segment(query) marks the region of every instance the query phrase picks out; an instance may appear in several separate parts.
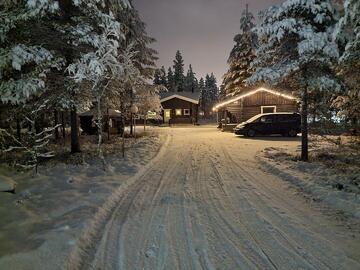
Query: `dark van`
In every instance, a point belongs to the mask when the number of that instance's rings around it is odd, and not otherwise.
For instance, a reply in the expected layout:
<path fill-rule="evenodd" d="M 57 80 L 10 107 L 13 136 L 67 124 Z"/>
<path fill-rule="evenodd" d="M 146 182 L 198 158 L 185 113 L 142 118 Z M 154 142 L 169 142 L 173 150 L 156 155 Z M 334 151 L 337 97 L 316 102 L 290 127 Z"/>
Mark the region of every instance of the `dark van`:
<path fill-rule="evenodd" d="M 297 113 L 270 113 L 268 114 L 260 114 L 253 117 L 247 121 L 240 124 L 234 128 L 235 134 L 240 135 L 244 135 L 248 137 L 253 137 L 257 135 L 266 135 L 279 134 L 284 136 L 295 137 L 301 132 L 301 116 Z"/>

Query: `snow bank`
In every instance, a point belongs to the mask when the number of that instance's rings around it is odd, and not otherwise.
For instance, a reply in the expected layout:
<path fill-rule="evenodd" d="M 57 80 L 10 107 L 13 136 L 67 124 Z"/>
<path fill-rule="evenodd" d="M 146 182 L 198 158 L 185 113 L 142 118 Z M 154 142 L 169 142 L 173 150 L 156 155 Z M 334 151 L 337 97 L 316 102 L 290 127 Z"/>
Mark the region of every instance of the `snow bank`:
<path fill-rule="evenodd" d="M 12 179 L 2 175 L 0 175 L 0 192 L 11 192 L 15 191 L 16 186 L 16 182 L 12 180 Z"/>
<path fill-rule="evenodd" d="M 130 179 L 157 155 L 166 140 L 166 136 L 155 131 L 143 137 L 127 141 L 126 159 L 122 159 L 121 152 L 109 155 L 106 158 L 110 170 L 103 171 L 99 159 L 87 160 L 84 165 L 59 164 L 41 168 L 40 174 L 34 177 L 27 173 L 15 174 L 7 169 L 0 167 L 0 174 L 14 179 L 17 184 L 17 194 L 0 193 L 0 269 L 14 269 L 18 270 L 47 269 L 57 270 L 63 269 L 67 258 L 87 224 L 96 223 L 93 217 L 98 211 L 98 207 L 104 204 L 119 187 L 128 183 Z"/>
<path fill-rule="evenodd" d="M 329 169 L 319 162 L 308 163 L 295 160 L 292 154 L 281 148 L 266 148 L 261 154 L 257 156 L 258 160 L 267 170 L 293 185 L 311 197 L 315 201 L 319 201 L 323 202 L 335 210 L 341 211 L 348 215 L 350 215 L 360 219 L 360 187 L 351 180 L 354 176 L 348 173 L 340 172 L 334 169 Z"/>

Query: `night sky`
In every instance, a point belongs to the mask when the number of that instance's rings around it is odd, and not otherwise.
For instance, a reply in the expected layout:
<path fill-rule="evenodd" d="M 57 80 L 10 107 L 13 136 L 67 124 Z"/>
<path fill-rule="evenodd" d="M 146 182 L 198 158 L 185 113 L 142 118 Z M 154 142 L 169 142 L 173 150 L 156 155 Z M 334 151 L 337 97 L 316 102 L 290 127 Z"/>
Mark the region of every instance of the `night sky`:
<path fill-rule="evenodd" d="M 182 52 L 185 62 L 185 73 L 190 62 L 198 77 L 203 76 L 207 73 L 214 72 L 221 84 L 221 78 L 227 69 L 226 61 L 234 44 L 233 39 L 234 35 L 239 32 L 239 22 L 242 11 L 245 7 L 246 3 L 249 3 L 249 10 L 257 17 L 258 12 L 272 5 L 281 3 L 283 0 L 254 0 L 250 1 L 242 0 L 133 0 L 136 9 L 138 9 L 143 20 L 147 25 L 148 33 L 158 41 L 152 46 L 159 51 L 159 56 L 158 66 L 164 65 L 167 68 L 172 62 L 178 49 Z"/>

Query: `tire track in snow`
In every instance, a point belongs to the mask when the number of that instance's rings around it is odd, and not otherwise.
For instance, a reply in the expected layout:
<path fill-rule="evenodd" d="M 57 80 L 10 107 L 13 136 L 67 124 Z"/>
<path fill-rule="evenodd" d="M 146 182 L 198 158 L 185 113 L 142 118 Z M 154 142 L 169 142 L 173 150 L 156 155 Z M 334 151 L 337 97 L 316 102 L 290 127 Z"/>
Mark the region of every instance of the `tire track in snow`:
<path fill-rule="evenodd" d="M 129 179 L 116 190 L 98 211 L 95 215 L 93 219 L 79 238 L 75 247 L 69 256 L 65 266 L 66 269 L 71 270 L 91 269 L 92 263 L 97 251 L 98 245 L 101 241 L 103 232 L 109 219 L 113 215 L 113 210 L 117 208 L 117 205 L 123 194 L 127 189 L 132 187 L 137 184 L 137 180 L 158 160 L 164 155 L 171 139 L 169 135 L 168 135 L 164 144 L 159 151 L 156 157 L 153 158 L 152 161 L 145 166 L 134 176 Z"/>
<path fill-rule="evenodd" d="M 208 230 L 211 231 L 215 238 L 210 248 L 215 249 L 213 253 L 217 253 L 220 246 L 227 254 L 226 258 L 230 259 L 235 262 L 235 265 L 229 267 L 239 269 L 264 269 L 264 264 L 261 264 L 261 258 L 253 255 L 254 251 L 238 247 L 240 240 L 238 233 L 234 233 L 233 229 L 229 224 L 227 219 L 223 217 L 221 211 L 217 206 L 212 198 L 220 199 L 219 197 L 209 191 L 209 185 L 203 180 L 208 179 L 207 175 L 208 171 L 213 169 L 213 164 L 209 164 L 209 155 L 211 155 L 211 151 L 207 151 L 207 149 L 201 149 L 202 152 L 206 151 L 205 157 L 202 161 L 198 175 L 198 184 L 197 188 L 202 202 L 208 202 L 208 204 L 204 206 L 202 211 L 206 212 L 206 219 L 205 221 L 208 225 Z M 226 192 L 224 189 L 220 188 L 222 197 Z M 221 261 L 216 263 L 220 266 L 225 267 Z M 219 178 L 215 183 L 221 183 Z"/>
<path fill-rule="evenodd" d="M 298 238 L 294 241 L 290 238 L 288 233 L 284 233 L 278 226 L 274 227 L 267 220 L 267 223 L 271 225 L 273 232 L 268 232 L 272 234 L 277 233 L 284 241 L 284 245 L 310 264 L 315 269 L 338 269 L 337 267 L 333 268 L 333 264 L 336 265 L 336 261 L 331 262 L 333 258 L 338 257 L 338 252 L 336 252 L 337 256 L 328 256 L 329 249 L 327 249 L 333 245 L 328 240 L 322 237 L 319 239 L 314 238 L 313 232 L 306 228 L 305 229 L 304 237 L 297 237 L 301 232 L 297 226 L 296 231 L 291 231 L 291 236 Z M 257 191 L 266 190 L 268 195 L 272 195 L 276 200 L 281 202 L 281 207 L 286 207 L 289 202 L 278 196 L 277 193 L 272 190 L 266 185 L 262 181 L 258 181 L 259 175 L 256 177 L 248 172 L 242 165 L 235 161 L 231 155 L 223 147 L 224 154 L 231 164 L 228 168 L 233 173 L 235 178 L 242 177 L 247 180 L 247 182 L 254 186 Z M 246 201 L 255 209 L 263 209 L 262 205 L 267 205 L 260 194 L 253 193 L 257 198 Z M 285 219 L 270 207 L 266 207 L 268 212 L 276 216 L 280 220 Z M 304 239 L 308 240 L 306 245 L 300 248 L 301 250 L 305 251 L 310 249 L 311 251 L 304 253 L 299 251 L 299 243 L 302 243 Z M 287 230 L 292 229 L 292 224 L 286 227 Z M 254 226 L 256 223 L 252 221 L 251 226 Z M 319 242 L 323 244 L 319 248 Z M 236 168 L 240 171 L 232 169 L 232 168 Z M 310 240 L 308 235 L 312 235 Z M 244 178 L 246 174 L 248 178 Z M 272 198 L 272 202 L 274 202 L 274 198 Z M 280 226 L 284 224 L 278 223 Z M 317 233 L 316 237 L 320 237 Z M 312 241 L 316 239 L 316 243 Z M 317 254 L 315 257 L 313 253 Z M 290 210 L 294 211 L 294 208 Z M 341 268 L 341 265 L 337 266 Z"/>
<path fill-rule="evenodd" d="M 235 163 L 229 153 L 224 151 L 226 158 L 233 164 L 229 166 L 229 171 L 232 173 L 234 178 L 241 177 L 249 183 L 254 184 L 254 181 L 250 181 L 252 180 L 243 176 L 248 175 L 247 171 L 236 163 Z M 288 237 L 284 237 L 284 234 L 279 234 L 287 241 L 284 245 L 284 249 L 289 249 L 300 258 L 305 261 L 309 263 L 308 268 L 311 264 L 313 269 L 318 269 L 319 265 L 318 263 L 324 264 L 329 269 L 333 269 L 318 259 L 314 259 L 318 262 L 309 262 L 308 259 L 304 258 L 302 254 L 297 250 Z M 257 209 L 261 210 L 265 204 L 261 197 L 262 194 L 257 192 L 258 193 L 252 193 L 256 195 L 256 198 L 251 200 L 247 199 L 246 202 L 251 209 Z M 262 233 L 263 225 L 262 228 L 255 229 L 262 235 L 262 239 L 266 239 L 266 235 L 270 235 L 274 236 L 274 230 L 267 230 L 266 234 Z M 253 229 L 258 227 L 258 222 L 255 221 L 250 224 Z M 257 215 L 254 215 L 253 220 L 260 220 L 264 218 Z M 235 167 L 241 170 L 241 173 L 233 169 L 231 169 Z M 270 208 L 268 206 L 267 211 L 276 213 Z M 262 204 L 257 203 L 257 206 L 254 205 L 253 202 L 263 202 Z M 254 236 L 254 240 L 259 243 L 259 242 Z M 258 191 L 261 189 L 257 188 L 255 189 Z M 281 242 L 279 242 L 279 245 L 282 246 Z M 284 265 L 283 261 L 280 265 Z M 273 245 L 269 245 L 272 246 L 274 250 Z M 249 227 L 249 225 L 245 226 Z M 278 230 L 275 232 L 279 232 Z M 277 217 L 281 218 L 280 216 Z M 247 220 L 249 219 L 244 219 Z"/>

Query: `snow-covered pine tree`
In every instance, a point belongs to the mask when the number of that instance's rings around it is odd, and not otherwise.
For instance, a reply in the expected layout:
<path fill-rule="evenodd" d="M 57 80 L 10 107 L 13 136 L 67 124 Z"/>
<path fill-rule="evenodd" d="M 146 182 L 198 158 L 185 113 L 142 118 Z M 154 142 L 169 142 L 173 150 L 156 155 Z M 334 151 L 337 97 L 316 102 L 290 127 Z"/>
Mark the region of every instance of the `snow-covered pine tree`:
<path fill-rule="evenodd" d="M 208 79 L 209 80 L 205 82 L 205 85 L 207 85 L 208 99 L 208 114 L 210 115 L 212 111 L 212 109 L 214 105 L 218 100 L 219 92 L 217 84 L 217 81 L 213 73 L 212 72 Z"/>
<path fill-rule="evenodd" d="M 160 72 L 161 71 L 157 69 L 156 71 L 155 69 L 153 83 L 155 85 L 161 85 Z"/>
<path fill-rule="evenodd" d="M 157 55 L 157 51 L 151 48 L 151 44 L 153 44 L 156 40 L 148 35 L 146 29 L 146 25 L 141 19 L 137 10 L 133 7 L 132 0 L 123 0 L 130 3 L 123 9 L 117 8 L 118 12 L 114 14 L 116 18 L 126 29 L 125 34 L 126 39 L 123 40 L 122 45 L 123 50 L 127 47 L 126 44 L 133 44 L 134 49 L 137 53 L 134 59 L 134 64 L 136 68 L 140 71 L 141 76 L 145 79 L 151 79 L 153 76 L 156 69 L 155 61 L 158 59 Z"/>
<path fill-rule="evenodd" d="M 176 54 L 173 67 L 174 71 L 174 82 L 175 92 L 180 92 L 184 91 L 185 82 L 184 69 L 184 62 L 180 51 L 178 50 L 176 53 Z"/>
<path fill-rule="evenodd" d="M 164 66 L 162 66 L 160 70 L 160 85 L 164 86 L 165 88 L 167 84 L 167 76 L 166 71 Z"/>
<path fill-rule="evenodd" d="M 67 65 L 82 51 L 74 48 L 75 46 L 72 41 L 79 39 L 72 33 L 79 20 L 71 20 L 69 15 L 72 5 L 72 1 L 67 2 L 66 5 L 62 2 L 49 0 L 47 1 L 9 1 L 5 8 L 1 10 L 0 23 L 0 40 L 1 44 L 0 61 L 0 75 L 1 79 L 0 94 L 2 102 L 8 102 L 18 104 L 23 104 L 30 101 L 40 99 L 51 99 L 55 101 L 53 105 L 56 106 L 62 102 L 69 103 L 73 102 L 74 97 L 64 98 L 64 84 L 55 91 L 50 85 L 50 81 L 56 82 L 63 81 L 63 73 Z M 78 10 L 77 15 L 81 18 L 84 14 Z M 16 35 L 8 34 L 16 28 Z M 57 73 L 60 76 L 52 76 Z M 77 135 L 77 132 L 71 131 Z M 89 33 L 82 33 L 85 35 Z"/>
<path fill-rule="evenodd" d="M 302 100 L 302 160 L 308 161 L 308 93 L 312 91 L 335 91 L 339 89 L 339 85 L 332 75 L 332 66 L 336 61 L 339 55 L 337 45 L 332 41 L 331 34 L 336 21 L 335 12 L 329 0 L 288 0 L 278 6 L 273 6 L 263 12 L 261 25 L 257 28 L 260 44 L 254 64 L 256 68 L 256 72 L 247 82 L 253 84 L 259 82 L 265 82 L 273 85 L 277 85 L 285 81 L 289 80 L 296 82 L 297 88 L 292 90 L 299 90 Z"/>
<path fill-rule="evenodd" d="M 69 65 L 67 70 L 73 80 L 81 87 L 87 84 L 90 89 L 93 98 L 96 102 L 97 112 L 98 140 L 98 155 L 105 164 L 102 148 L 103 116 L 103 100 L 106 96 L 111 95 L 109 91 L 119 91 L 119 89 L 108 87 L 111 81 L 116 80 L 125 80 L 129 77 L 138 79 L 140 71 L 134 65 L 134 58 L 136 54 L 133 51 L 134 49 L 130 44 L 123 53 L 120 46 L 121 42 L 125 37 L 120 22 L 118 22 L 111 11 L 107 13 L 99 8 L 97 4 L 92 5 L 86 4 L 89 13 L 95 21 L 98 28 L 98 33 L 93 33 L 85 39 L 80 39 L 79 42 L 92 47 L 95 49 L 87 53 L 82 55 L 78 61 Z M 86 29 L 90 26 L 86 23 L 82 25 L 78 25 L 78 29 L 77 33 L 81 32 L 80 29 Z M 111 8 L 118 10 L 121 6 L 115 6 Z"/>
<path fill-rule="evenodd" d="M 171 68 L 171 67 L 168 68 L 167 79 L 167 83 L 166 88 L 167 86 L 168 91 L 173 92 L 175 92 L 175 87 L 174 74 Z"/>
<path fill-rule="evenodd" d="M 360 36 L 360 1 L 356 0 L 345 0 L 344 7 L 344 15 L 340 20 L 336 28 L 335 35 L 336 40 L 345 47 L 339 60 L 339 73 L 344 80 L 347 86 L 345 92 L 334 100 L 333 104 L 339 111 L 339 116 L 344 118 L 350 122 L 354 128 L 358 128 L 360 116 Z"/>
<path fill-rule="evenodd" d="M 154 85 L 155 85 L 167 87 L 167 78 L 166 71 L 164 66 L 162 66 L 161 69 L 157 69 L 154 74 L 153 86 Z M 164 89 L 163 87 L 162 89 Z"/>
<path fill-rule="evenodd" d="M 206 101 L 205 97 L 206 95 L 205 82 L 204 78 L 201 77 L 199 81 L 198 87 L 200 94 L 200 102 L 199 107 L 200 105 L 200 109 L 204 114 L 205 112 L 205 103 Z"/>
<path fill-rule="evenodd" d="M 246 5 L 246 8 L 243 12 L 240 21 L 240 33 L 234 37 L 235 44 L 229 56 L 228 61 L 229 68 L 223 77 L 224 92 L 225 96 L 229 96 L 234 95 L 239 93 L 246 88 L 245 81 L 254 73 L 254 69 L 251 65 L 255 57 L 255 53 L 257 46 L 257 35 L 252 31 L 251 31 L 253 27 L 255 27 L 254 21 L 254 17 L 252 13 L 248 11 L 248 5 Z"/>
<path fill-rule="evenodd" d="M 137 10 L 133 6 L 132 1 L 130 0 L 128 6 L 123 9 L 119 9 L 115 14 L 116 19 L 122 24 L 122 28 L 126 38 L 122 40 L 120 48 L 125 51 L 128 45 L 132 44 L 133 49 L 136 53 L 133 59 L 134 67 L 139 70 L 142 81 L 139 85 L 147 84 L 149 92 L 152 86 L 147 82 L 152 79 L 154 80 L 153 76 L 157 69 L 155 63 L 157 59 L 157 51 L 150 47 L 156 40 L 148 35 L 146 29 L 146 24 L 141 19 Z M 136 100 L 137 98 L 137 94 L 136 90 L 137 86 L 123 83 L 118 88 L 121 92 L 116 99 L 119 104 L 115 106 L 110 98 L 108 103 L 103 105 L 111 107 L 118 109 L 120 108 L 123 113 L 123 118 L 127 118 L 127 113 Z M 161 85 L 161 70 L 157 75 L 159 78 L 155 79 L 156 83 Z M 130 132 L 133 135 L 133 126 L 131 123 Z"/>
<path fill-rule="evenodd" d="M 193 71 L 192 66 L 190 63 L 189 68 L 187 74 L 185 78 L 185 91 L 188 92 L 196 92 L 198 91 L 197 86 L 197 80 L 195 76 L 195 73 Z"/>
<path fill-rule="evenodd" d="M 205 80 L 202 77 L 199 83 L 199 87 L 201 91 L 200 103 L 200 107 L 201 109 L 204 113 L 204 117 L 207 118 L 210 116 L 212 109 L 213 105 L 215 104 L 218 99 L 218 88 L 216 83 L 216 79 L 213 73 L 211 73 L 211 75 L 207 74 Z"/>
<path fill-rule="evenodd" d="M 45 19 L 49 16 L 58 14 L 59 10 L 59 6 L 57 1 L 43 1 L 40 3 L 37 1 L 7 1 L 4 5 L 0 12 L 0 101 L 4 103 L 18 104 L 27 102 L 31 98 L 36 95 L 45 90 L 45 83 L 47 74 L 53 69 L 61 69 L 64 65 L 64 60 L 61 55 L 48 46 L 45 41 L 32 36 L 39 33 L 39 23 L 35 22 Z M 28 28 L 31 26 L 33 32 L 29 33 Z M 16 35 L 12 34 L 16 30 Z"/>

